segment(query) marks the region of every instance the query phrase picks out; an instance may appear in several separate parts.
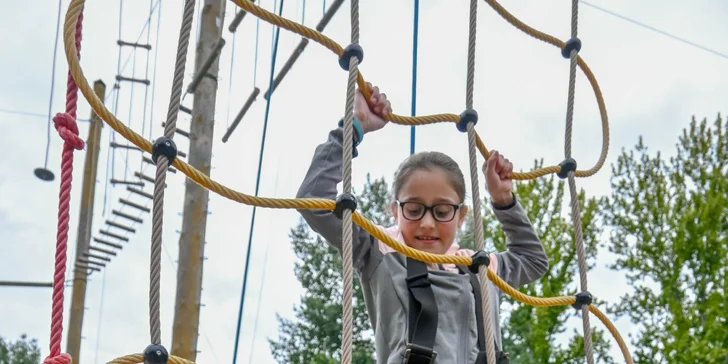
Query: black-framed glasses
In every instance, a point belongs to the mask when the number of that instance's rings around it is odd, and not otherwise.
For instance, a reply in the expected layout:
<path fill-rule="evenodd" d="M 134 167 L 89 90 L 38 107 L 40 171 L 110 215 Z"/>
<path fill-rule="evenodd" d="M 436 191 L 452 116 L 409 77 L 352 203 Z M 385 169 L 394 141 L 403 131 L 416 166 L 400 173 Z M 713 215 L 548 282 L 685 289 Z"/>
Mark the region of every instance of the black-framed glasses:
<path fill-rule="evenodd" d="M 423 218 L 425 214 L 429 211 L 435 220 L 441 222 L 449 222 L 453 220 L 457 211 L 463 204 L 453 204 L 443 203 L 432 205 L 427 205 L 417 202 L 408 201 L 408 202 L 397 201 L 398 206 L 401 208 L 403 217 L 408 220 L 413 221 L 417 221 Z"/>

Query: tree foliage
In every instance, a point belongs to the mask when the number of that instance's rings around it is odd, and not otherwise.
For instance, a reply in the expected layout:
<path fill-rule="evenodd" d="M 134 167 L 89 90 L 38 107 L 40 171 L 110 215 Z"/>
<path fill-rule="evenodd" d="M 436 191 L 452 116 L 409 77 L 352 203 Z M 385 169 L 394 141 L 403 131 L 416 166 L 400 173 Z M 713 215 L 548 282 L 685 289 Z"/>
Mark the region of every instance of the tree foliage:
<path fill-rule="evenodd" d="M 571 218 L 570 199 L 565 193 L 564 181 L 558 181 L 552 176 L 514 183 L 515 193 L 538 234 L 549 259 L 549 269 L 542 278 L 531 284 L 518 288 L 521 292 L 533 296 L 556 296 L 571 295 L 579 291 L 579 275 L 573 225 Z M 523 304 L 504 294 L 504 301 L 501 317 L 504 350 L 509 352 L 513 363 L 552 363 L 569 364 L 583 363 L 585 358 L 580 313 L 569 306 L 539 307 Z M 593 198 L 587 199 L 584 192 L 579 191 L 578 199 L 583 235 L 583 240 L 589 268 L 593 266 L 597 250 L 601 229 L 596 217 L 598 202 Z M 502 251 L 506 250 L 505 235 L 497 218 L 492 211 L 489 201 L 485 199 L 482 211 L 486 251 Z M 615 363 L 608 353 L 610 342 L 602 330 L 594 327 L 600 325 L 591 318 L 595 359 L 601 363 Z M 473 222 L 470 214 L 466 227 L 460 237 L 460 244 L 475 250 Z M 574 325 L 580 329 L 567 334 L 567 323 Z M 560 346 L 557 341 L 569 338 L 567 346 Z M 541 167 L 543 162 L 535 162 L 534 167 Z"/>
<path fill-rule="evenodd" d="M 41 352 L 36 339 L 29 339 L 25 334 L 21 335 L 19 340 L 13 341 L 9 341 L 0 336 L 0 364 L 38 364 L 41 360 Z"/>
<path fill-rule="evenodd" d="M 633 339 L 635 363 L 728 363 L 728 297 L 726 293 L 728 282 L 727 268 L 728 264 L 728 133 L 719 115 L 712 128 L 705 119 L 699 123 L 694 119 L 678 139 L 675 157 L 665 159 L 659 152 L 651 156 L 641 137 L 633 150 L 628 152 L 623 150 L 612 170 L 612 193 L 603 203 L 604 221 L 611 229 L 609 249 L 619 257 L 611 268 L 625 273 L 632 291 L 624 296 L 613 309 L 614 313 L 628 316 L 640 331 Z"/>
<path fill-rule="evenodd" d="M 337 364 L 341 362 L 342 296 L 343 292 L 342 262 L 340 253 L 323 240 L 320 236 L 312 234 L 307 224 L 301 219 L 296 227 L 289 234 L 293 248 L 300 261 L 295 263 L 294 272 L 305 291 L 300 303 L 294 310 L 296 319 L 292 321 L 278 316 L 279 326 L 278 340 L 268 340 L 274 357 L 279 363 L 326 364 Z M 353 300 L 354 322 L 353 345 L 354 349 L 353 364 L 375 364 L 372 333 L 359 280 L 354 277 L 354 295 Z M 359 211 L 376 224 L 388 226 L 394 224 L 389 207 L 389 191 L 384 179 L 372 180 L 368 177 L 362 193 L 358 195 Z"/>

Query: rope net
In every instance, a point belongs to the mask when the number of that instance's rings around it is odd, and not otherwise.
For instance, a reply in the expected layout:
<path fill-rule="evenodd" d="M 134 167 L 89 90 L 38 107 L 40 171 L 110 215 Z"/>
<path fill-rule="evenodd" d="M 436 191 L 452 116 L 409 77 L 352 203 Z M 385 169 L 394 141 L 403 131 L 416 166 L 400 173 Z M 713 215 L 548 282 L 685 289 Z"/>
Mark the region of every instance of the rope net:
<path fill-rule="evenodd" d="M 172 89 L 164 135 L 152 143 L 123 124 L 95 94 L 84 75 L 79 59 L 81 22 L 85 0 L 71 0 L 64 22 L 64 47 L 69 69 L 67 112 L 56 117 L 56 127 L 65 141 L 63 153 L 57 252 L 53 302 L 51 354 L 46 363 L 70 363 L 70 356 L 60 353 L 63 298 L 62 286 L 68 225 L 68 203 L 70 194 L 73 150 L 83 148 L 75 122 L 76 94 L 79 89 L 96 114 L 126 139 L 151 155 L 157 167 L 154 190 L 150 272 L 150 344 L 143 353 L 120 357 L 109 362 L 119 364 L 142 363 L 193 363 L 185 359 L 169 354 L 161 344 L 159 304 L 159 292 L 165 175 L 168 167 L 173 165 L 196 183 L 228 199 L 251 206 L 284 209 L 336 209 L 337 201 L 317 198 L 294 199 L 259 197 L 239 192 L 211 179 L 200 171 L 176 157 L 177 151 L 173 141 L 180 102 L 191 26 L 194 15 L 194 0 L 185 1 Z M 523 303 L 541 307 L 572 305 L 582 310 L 587 358 L 593 364 L 589 311 L 602 322 L 618 344 L 626 363 L 633 363 L 630 352 L 620 334 L 607 316 L 591 303 L 591 295 L 587 292 L 586 269 L 574 178 L 593 176 L 603 165 L 608 151 L 609 133 L 606 109 L 596 78 L 578 53 L 581 45 L 577 37 L 578 0 L 572 0 L 572 32 L 570 41 L 565 42 L 524 24 L 494 0 L 484 0 L 503 18 L 522 32 L 560 49 L 563 56 L 571 60 L 566 125 L 565 160 L 560 164 L 512 174 L 514 180 L 528 180 L 555 173 L 569 181 L 573 222 L 575 230 L 582 292 L 573 296 L 537 297 L 524 294 L 505 282 L 487 267 L 480 266 L 480 276 L 488 362 L 495 363 L 492 317 L 489 302 L 489 280 L 506 294 Z M 431 263 L 473 265 L 473 257 L 434 254 L 416 250 L 394 239 L 357 211 L 345 208 L 342 215 L 343 231 L 342 253 L 344 286 L 342 340 L 342 363 L 350 364 L 352 359 L 353 311 L 352 221 L 398 252 L 418 260 Z M 346 49 L 320 32 L 270 12 L 247 0 L 231 0 L 242 9 L 271 24 L 288 30 L 319 43 L 337 55 L 343 68 L 349 72 L 344 123 L 344 140 L 353 140 L 353 102 L 357 83 L 368 101 L 370 96 L 364 77 L 358 69 L 362 53 L 350 52 L 359 46 L 359 0 L 351 0 L 351 45 Z M 472 111 L 475 58 L 477 0 L 471 0 L 466 99 L 466 112 L 460 115 L 447 113 L 419 116 L 403 116 L 392 113 L 384 116 L 387 120 L 400 125 L 423 125 L 444 122 L 455 122 L 460 131 L 467 132 L 475 219 L 480 221 L 480 201 L 478 185 L 477 151 L 487 160 L 491 155 L 474 128 L 477 115 L 466 120 L 462 117 Z M 596 163 L 588 170 L 578 170 L 571 156 L 571 139 L 576 69 L 578 65 L 593 88 L 600 112 L 603 138 L 601 153 Z M 349 194 L 351 190 L 352 143 L 343 143 L 343 194 Z M 484 248 L 482 226 L 475 224 L 478 251 Z"/>

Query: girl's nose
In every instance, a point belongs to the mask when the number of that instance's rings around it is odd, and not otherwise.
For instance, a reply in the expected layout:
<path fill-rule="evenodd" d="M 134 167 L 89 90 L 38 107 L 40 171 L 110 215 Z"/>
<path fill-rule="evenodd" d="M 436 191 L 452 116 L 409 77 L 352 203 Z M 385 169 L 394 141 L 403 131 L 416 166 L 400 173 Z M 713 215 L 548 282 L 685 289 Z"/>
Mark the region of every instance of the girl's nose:
<path fill-rule="evenodd" d="M 434 218 L 431 214 L 428 210 L 422 218 L 420 222 L 421 226 L 430 228 L 434 227 L 436 222 Z"/>

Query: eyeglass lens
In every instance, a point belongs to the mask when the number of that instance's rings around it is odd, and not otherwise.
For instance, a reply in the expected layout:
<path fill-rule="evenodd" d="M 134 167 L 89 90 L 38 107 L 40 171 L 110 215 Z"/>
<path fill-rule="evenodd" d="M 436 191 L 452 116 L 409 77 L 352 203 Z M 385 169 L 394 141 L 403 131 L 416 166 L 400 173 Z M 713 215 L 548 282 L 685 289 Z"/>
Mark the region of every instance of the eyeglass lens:
<path fill-rule="evenodd" d="M 417 202 L 401 202 L 400 205 L 401 205 L 404 217 L 409 220 L 418 220 L 422 218 L 428 210 L 432 210 L 432 215 L 436 221 L 447 222 L 453 219 L 457 208 L 457 205 L 445 204 L 438 204 L 431 206 L 427 206 Z"/>

